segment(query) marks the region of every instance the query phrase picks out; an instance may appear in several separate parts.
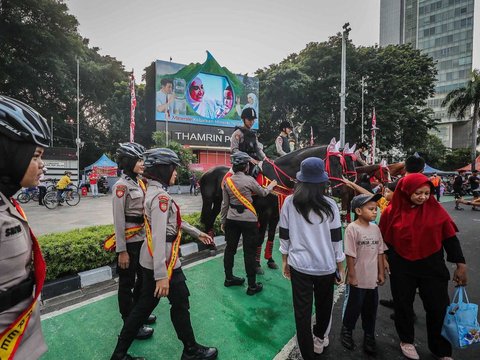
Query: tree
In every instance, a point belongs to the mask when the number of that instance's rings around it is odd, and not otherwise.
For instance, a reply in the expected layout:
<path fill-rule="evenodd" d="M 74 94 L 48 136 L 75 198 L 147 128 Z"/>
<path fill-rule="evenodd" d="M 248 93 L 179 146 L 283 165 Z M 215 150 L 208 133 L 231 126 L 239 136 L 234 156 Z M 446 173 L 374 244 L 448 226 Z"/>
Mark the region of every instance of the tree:
<path fill-rule="evenodd" d="M 423 142 L 417 147 L 417 151 L 425 160 L 425 162 L 434 168 L 442 168 L 443 164 L 443 160 L 447 149 L 443 144 L 441 140 L 438 136 L 431 134 L 427 134 Z"/>
<path fill-rule="evenodd" d="M 454 90 L 447 94 L 441 106 L 448 106 L 448 114 L 457 116 L 460 118 L 464 118 L 473 108 L 472 121 L 472 132 L 471 155 L 471 171 L 475 170 L 476 151 L 478 132 L 478 125 L 480 106 L 480 71 L 477 69 L 472 72 L 472 77 L 465 87 Z"/>

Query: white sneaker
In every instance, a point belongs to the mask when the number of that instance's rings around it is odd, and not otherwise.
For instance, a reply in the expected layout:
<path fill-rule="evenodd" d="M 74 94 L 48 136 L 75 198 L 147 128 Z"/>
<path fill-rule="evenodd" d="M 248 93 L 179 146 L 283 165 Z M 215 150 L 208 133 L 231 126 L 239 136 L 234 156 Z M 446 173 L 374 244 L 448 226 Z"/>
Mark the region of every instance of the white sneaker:
<path fill-rule="evenodd" d="M 324 348 L 328 347 L 329 343 L 329 339 L 327 335 L 324 339 L 320 339 L 320 338 L 313 335 L 314 352 L 317 354 L 322 354 L 324 349 Z"/>

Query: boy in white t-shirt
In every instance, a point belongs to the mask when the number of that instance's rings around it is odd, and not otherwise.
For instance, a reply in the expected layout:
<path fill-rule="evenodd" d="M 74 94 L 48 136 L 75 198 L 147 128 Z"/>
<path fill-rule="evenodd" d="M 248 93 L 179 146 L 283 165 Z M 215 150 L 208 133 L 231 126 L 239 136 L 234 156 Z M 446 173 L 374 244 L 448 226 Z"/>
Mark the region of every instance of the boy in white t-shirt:
<path fill-rule="evenodd" d="M 347 259 L 347 280 L 341 336 L 342 345 L 348 349 L 353 350 L 355 346 L 352 335 L 358 317 L 362 315 L 362 327 L 364 331 L 364 341 L 363 345 L 365 353 L 376 355 L 375 330 L 375 325 L 378 302 L 378 292 L 377 285 L 384 285 L 384 252 L 387 248 L 383 241 L 379 227 L 373 223 L 377 215 L 377 202 L 380 198 L 381 194 L 371 195 L 362 194 L 354 197 L 352 201 L 352 209 L 358 218 L 345 229 L 344 251 Z"/>

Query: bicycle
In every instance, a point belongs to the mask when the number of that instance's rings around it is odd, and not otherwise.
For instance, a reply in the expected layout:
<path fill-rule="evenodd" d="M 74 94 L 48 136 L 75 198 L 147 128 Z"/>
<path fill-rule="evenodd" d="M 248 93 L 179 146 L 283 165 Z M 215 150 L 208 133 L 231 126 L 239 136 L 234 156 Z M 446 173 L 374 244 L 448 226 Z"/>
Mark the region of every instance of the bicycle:
<path fill-rule="evenodd" d="M 22 188 L 21 192 L 18 194 L 16 198 L 19 202 L 23 204 L 27 203 L 31 200 L 38 202 L 39 198 L 39 190 L 36 186 L 31 188 Z"/>
<path fill-rule="evenodd" d="M 66 203 L 70 206 L 76 206 L 80 201 L 80 194 L 78 193 L 78 189 L 76 185 L 71 185 L 70 189 L 65 189 L 60 196 L 60 200 L 58 197 L 58 190 L 53 190 L 47 191 L 43 201 L 45 205 L 48 209 L 55 209 L 59 204 Z"/>

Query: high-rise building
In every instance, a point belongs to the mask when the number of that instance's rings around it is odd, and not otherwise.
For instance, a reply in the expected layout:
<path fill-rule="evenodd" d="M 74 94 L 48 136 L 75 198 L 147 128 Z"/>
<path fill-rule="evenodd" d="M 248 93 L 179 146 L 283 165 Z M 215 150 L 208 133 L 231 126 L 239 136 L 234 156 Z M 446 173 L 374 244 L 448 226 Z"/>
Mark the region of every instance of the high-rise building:
<path fill-rule="evenodd" d="M 471 142 L 471 122 L 467 116 L 465 120 L 449 117 L 446 109 L 441 106 L 443 100 L 450 91 L 464 86 L 470 79 L 470 75 L 473 68 L 473 58 L 474 46 L 480 46 L 480 35 L 474 29 L 474 13 L 477 13 L 477 29 L 480 22 L 479 0 L 475 7 L 475 0 L 381 0 L 380 25 L 380 46 L 386 46 L 390 44 L 400 44 L 411 43 L 414 47 L 423 51 L 431 56 L 436 60 L 438 73 L 435 88 L 435 95 L 427 101 L 428 106 L 432 108 L 435 117 L 440 123 L 436 133 L 447 147 L 468 147 Z"/>

